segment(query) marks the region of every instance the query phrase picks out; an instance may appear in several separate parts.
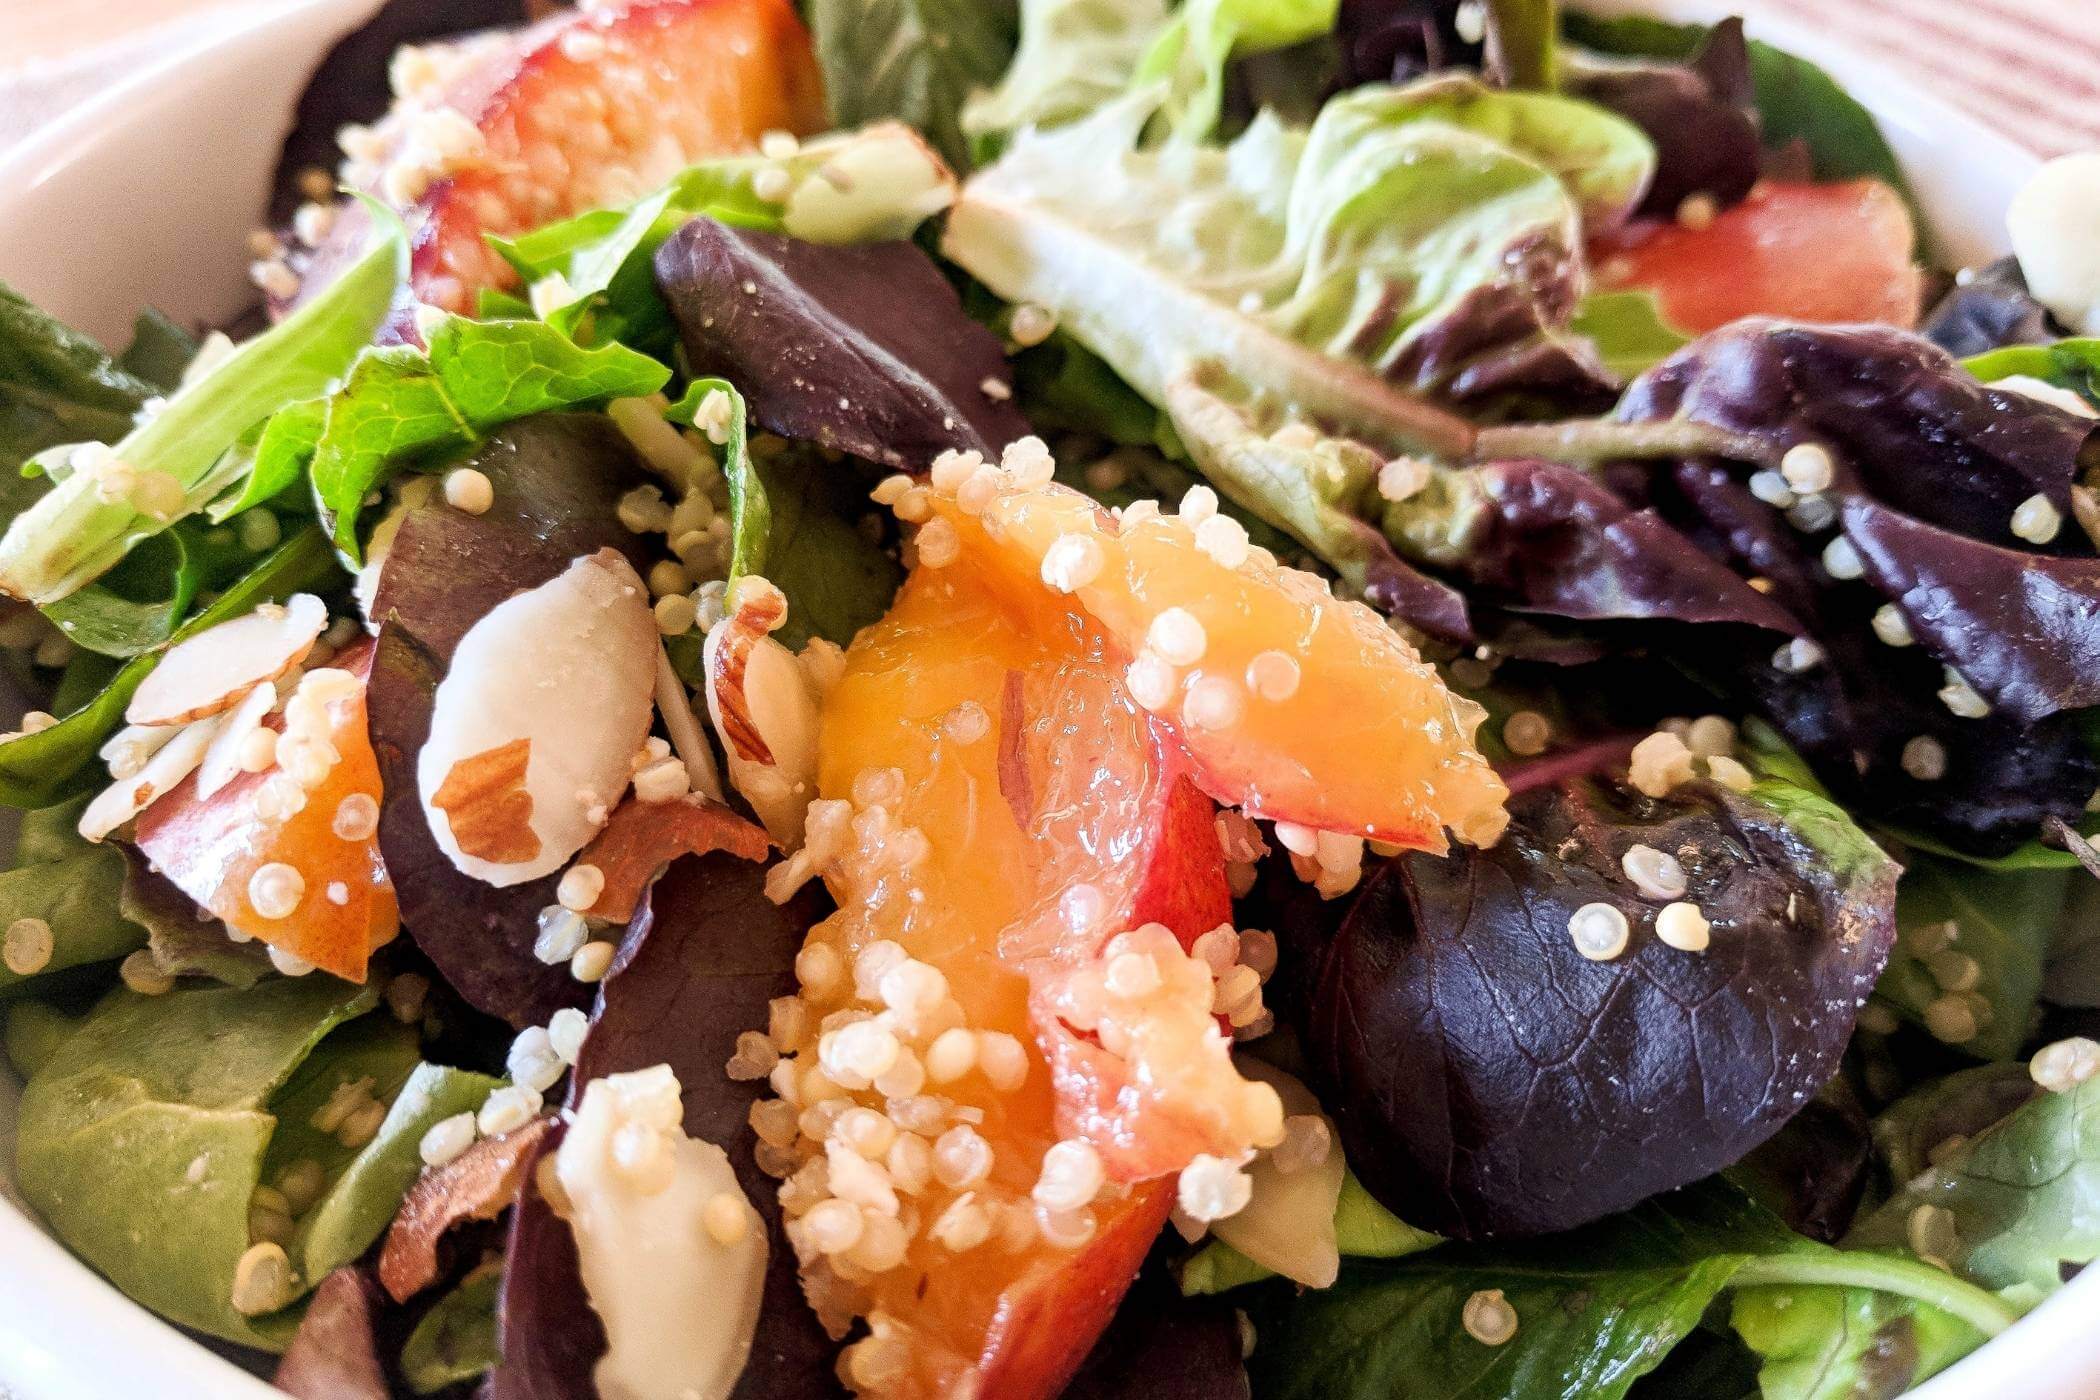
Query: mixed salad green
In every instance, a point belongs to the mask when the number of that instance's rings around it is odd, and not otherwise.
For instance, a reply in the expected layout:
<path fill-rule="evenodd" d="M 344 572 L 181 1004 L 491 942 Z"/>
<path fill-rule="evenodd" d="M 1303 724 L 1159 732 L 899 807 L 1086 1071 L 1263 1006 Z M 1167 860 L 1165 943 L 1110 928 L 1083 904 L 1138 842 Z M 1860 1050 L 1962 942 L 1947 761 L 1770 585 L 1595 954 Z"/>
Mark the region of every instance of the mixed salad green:
<path fill-rule="evenodd" d="M 1563 14 L 1544 0 L 621 0 L 525 22 L 520 5 L 395 3 L 329 55 L 299 109 L 255 270 L 271 319 L 242 340 L 146 314 L 116 355 L 0 287 L 0 657 L 31 709 L 0 745 L 0 801 L 22 813 L 0 896 L 0 1029 L 21 1090 L 13 1180 L 44 1226 L 131 1297 L 302 1396 L 1116 1396 L 1895 1397 L 2011 1328 L 2100 1254 L 2100 503 L 2100 287 L 2067 287 L 2053 193 L 2100 176 L 2074 156 L 2021 196 L 2014 259 L 1948 269 L 1873 118 L 1822 71 L 1722 26 Z"/>

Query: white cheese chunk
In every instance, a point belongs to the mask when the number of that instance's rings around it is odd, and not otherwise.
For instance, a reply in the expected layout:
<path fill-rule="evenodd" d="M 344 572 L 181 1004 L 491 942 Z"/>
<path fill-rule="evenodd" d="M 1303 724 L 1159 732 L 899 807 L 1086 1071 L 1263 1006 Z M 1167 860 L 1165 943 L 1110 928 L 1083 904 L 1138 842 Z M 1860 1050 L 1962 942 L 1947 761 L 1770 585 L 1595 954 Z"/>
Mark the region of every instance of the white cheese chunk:
<path fill-rule="evenodd" d="M 2014 197 L 2007 211 L 2007 228 L 2020 266 L 2033 296 L 2072 329 L 2083 334 L 2100 334 L 2100 236 L 2100 151 L 2061 156 L 2042 165 Z"/>
<path fill-rule="evenodd" d="M 684 1134 L 680 1084 L 668 1064 L 606 1077 L 589 1083 L 555 1161 L 590 1303 L 604 1325 L 609 1347 L 593 1373 L 600 1400 L 718 1400 L 729 1395 L 745 1367 L 760 1310 L 768 1250 L 764 1229 L 742 1193 L 723 1149 Z M 728 1244 L 709 1225 L 710 1204 L 727 1194 L 745 1213 L 746 1227 Z"/>

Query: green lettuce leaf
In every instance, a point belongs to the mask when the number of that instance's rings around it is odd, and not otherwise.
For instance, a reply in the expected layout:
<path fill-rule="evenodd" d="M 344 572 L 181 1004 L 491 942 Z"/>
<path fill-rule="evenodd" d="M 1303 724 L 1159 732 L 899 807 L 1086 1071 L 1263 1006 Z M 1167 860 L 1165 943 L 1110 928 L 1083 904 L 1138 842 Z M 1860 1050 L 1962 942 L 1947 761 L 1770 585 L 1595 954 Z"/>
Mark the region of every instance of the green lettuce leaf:
<path fill-rule="evenodd" d="M 1251 54 L 1290 46 L 1325 34 L 1334 27 L 1339 0 L 1186 0 L 1140 63 L 1134 79 L 1138 83 L 1164 82 L 1167 88 L 1161 118 L 1180 139 L 1201 140 L 1214 131 L 1221 113 L 1226 65 L 1235 54 Z"/>
<path fill-rule="evenodd" d="M 961 125 L 979 159 L 995 154 L 1005 137 L 1028 126 L 1055 126 L 1089 114 L 1124 92 L 1169 23 L 1168 0 L 1021 0 L 1020 40 L 1012 61 L 996 86 L 975 94 L 961 111 Z"/>
<path fill-rule="evenodd" d="M 287 1314 L 249 1319 L 230 1305 L 235 1264 L 249 1245 L 249 1204 L 280 1121 L 271 1101 L 338 1026 L 364 1015 L 379 1003 L 376 991 L 319 976 L 269 981 L 249 991 L 204 986 L 150 997 L 121 989 L 105 997 L 27 1082 L 20 1104 L 15 1172 L 24 1197 L 67 1245 L 133 1298 L 181 1325 L 248 1345 L 281 1350 L 292 1327 Z"/>
<path fill-rule="evenodd" d="M 1569 332 L 1588 338 L 1605 368 L 1620 380 L 1629 380 L 1650 368 L 1690 341 L 1663 321 L 1654 294 L 1646 291 L 1595 292 L 1580 301 L 1568 325 Z"/>
<path fill-rule="evenodd" d="M 1394 1395 L 1582 1396 L 1584 1400 L 1617 1400 L 1690 1332 L 1727 1288 L 1830 1282 L 1858 1286 L 1947 1306 L 1995 1334 L 2015 1315 L 1998 1300 L 1913 1260 L 1833 1250 L 1793 1234 L 1736 1187 L 1711 1178 L 1581 1229 L 1530 1242 L 1505 1245 L 1450 1245 L 1393 1261 L 1349 1261 L 1334 1288 L 1308 1293 L 1271 1285 L 1248 1300 L 1261 1342 L 1250 1359 L 1257 1393 L 1285 1400 L 1347 1400 Z M 1515 1336 L 1494 1348 L 1472 1338 L 1461 1321 L 1469 1297 L 1499 1289 L 1518 1317 Z"/>
<path fill-rule="evenodd" d="M 448 315 L 430 332 L 427 352 L 403 346 L 371 348 L 359 357 L 342 388 L 329 397 L 323 429 L 307 466 L 316 503 L 340 553 L 353 562 L 360 557 L 356 526 L 367 493 L 396 472 L 470 450 L 493 429 L 516 419 L 654 393 L 669 379 L 669 367 L 621 344 L 581 348 L 554 326 L 532 321 L 479 322 Z"/>
<path fill-rule="evenodd" d="M 1908 1248 L 1917 1209 L 1928 1204 L 1951 1214 L 1955 1246 L 1945 1261 L 1958 1276 L 1986 1290 L 2012 1290 L 2031 1303 L 2056 1290 L 2070 1273 L 2100 1257 L 2100 1077 L 2063 1092 L 2041 1093 L 1988 1129 L 1956 1147 L 1855 1226 L 1845 1242 L 1848 1248 L 1895 1250 Z"/>
<path fill-rule="evenodd" d="M 729 492 L 732 532 L 731 581 L 748 573 L 763 576 L 782 590 L 789 603 L 788 618 L 775 636 L 796 650 L 814 635 L 843 645 L 886 610 L 903 574 L 895 560 L 856 528 L 847 513 L 864 498 L 860 489 L 834 466 L 805 451 L 791 451 L 761 462 L 748 448 L 745 401 L 726 380 L 695 380 L 667 416 L 687 425 L 710 393 L 728 394 L 731 406 L 728 430 L 718 447 Z"/>
<path fill-rule="evenodd" d="M 1762 1359 L 1757 1379 L 1763 1400 L 1890 1400 L 1960 1359 L 1983 1342 L 1982 1334 L 1946 1313 L 1906 1297 L 1859 1288 L 1809 1287 L 1768 1287 L 1738 1290 L 1731 1301 L 1730 1321 L 1740 1336 Z"/>
<path fill-rule="evenodd" d="M 1990 872 L 1927 855 L 1914 855 L 1899 886 L 1897 908 L 1899 939 L 1875 992 L 1902 1017 L 1925 1026 L 1930 1005 L 1951 993 L 1966 998 L 1979 1026 L 1976 1035 L 1956 1047 L 1985 1060 L 2015 1056 L 2026 1039 L 2042 983 L 2044 965 L 2071 881 L 2087 879 L 2082 873 L 2061 869 Z"/>
<path fill-rule="evenodd" d="M 117 440 L 133 430 L 135 413 L 161 387 L 125 369 L 94 341 L 46 315 L 10 287 L 0 283 L 0 519 L 10 520 L 43 493 L 43 482 L 17 476 L 17 468 L 42 451 L 64 443 Z"/>
<path fill-rule="evenodd" d="M 493 1263 L 474 1269 L 424 1314 L 403 1345 L 400 1361 L 401 1376 L 417 1394 L 433 1394 L 448 1387 L 476 1379 L 494 1367 L 498 1359 L 495 1315 L 502 1277 L 501 1264 Z"/>
<path fill-rule="evenodd" d="M 1352 1172 L 1345 1174 L 1334 1217 L 1337 1248 L 1345 1258 L 1396 1259 L 1425 1251 L 1442 1243 L 1442 1237 L 1412 1227 L 1387 1210 L 1367 1192 Z M 1215 1237 L 1181 1267 L 1180 1284 L 1185 1296 L 1217 1293 L 1275 1277 L 1273 1272 Z"/>
<path fill-rule="evenodd" d="M 68 1014 L 48 1002 L 24 999 L 0 1007 L 0 1051 L 4 1051 L 7 1063 L 21 1079 L 26 1081 L 47 1064 L 64 1040 L 78 1028 L 83 1018 Z"/>
<path fill-rule="evenodd" d="M 93 697 L 48 728 L 0 742 L 0 806 L 42 808 L 78 790 L 100 771 L 95 759 L 98 748 L 123 722 L 124 709 L 143 678 L 158 664 L 159 654 L 150 652 L 129 659 Z M 335 560 L 321 531 L 311 525 L 290 538 L 173 635 L 177 640 L 249 611 L 265 601 L 279 601 L 293 593 L 322 586 L 339 575 Z"/>
<path fill-rule="evenodd" d="M 1419 399 L 1478 354 L 1564 322 L 1574 307 L 1582 225 L 1619 219 L 1638 199 L 1653 161 L 1652 147 L 1632 125 L 1588 105 L 1546 95 L 1491 92 L 1461 77 L 1396 88 L 1370 85 L 1330 101 L 1306 133 L 1262 117 L 1228 148 L 1141 144 L 1157 97 L 1139 94 L 1056 131 L 1023 133 L 1000 160 L 968 181 L 949 220 L 943 249 L 1002 298 L 1049 307 L 1065 329 L 1155 405 L 1166 407 L 1169 387 L 1205 362 L 1312 418 L 1384 449 L 1460 455 L 1470 442 L 1470 427 Z"/>
<path fill-rule="evenodd" d="M 66 450 L 52 448 L 36 460 L 57 482 L 0 536 L 0 591 L 45 605 L 64 597 L 111 569 L 131 547 L 207 504 L 235 483 L 246 462 L 230 449 L 259 422 L 288 404 L 320 394 L 344 373 L 384 320 L 406 271 L 407 243 L 396 221 L 377 244 L 323 292 L 270 329 L 247 342 L 172 396 L 162 408 L 112 446 L 115 457 L 139 473 L 164 472 L 180 483 L 186 496 L 179 512 L 165 520 L 143 513 L 126 498 L 104 502 L 88 473 L 69 470 Z"/>
<path fill-rule="evenodd" d="M 756 155 L 721 157 L 690 167 L 658 190 L 625 208 L 594 210 L 512 239 L 490 240 L 529 286 L 557 276 L 568 302 L 548 309 L 548 321 L 583 344 L 618 340 L 640 349 L 668 354 L 677 334 L 656 285 L 653 262 L 657 249 L 691 218 L 708 217 L 728 225 L 785 233 L 807 241 L 838 244 L 906 239 L 928 218 L 950 204 L 954 175 L 917 134 L 898 122 L 883 122 L 865 129 L 820 135 L 780 159 Z M 779 190 L 760 195 L 757 177 L 771 170 L 784 176 Z"/>
<path fill-rule="evenodd" d="M 258 555 L 242 547 L 234 531 L 206 529 L 197 521 L 184 521 L 163 532 L 141 540 L 114 567 L 95 581 L 42 608 L 45 614 L 78 647 L 110 657 L 129 658 L 168 643 L 200 594 L 218 591 L 255 565 Z"/>
<path fill-rule="evenodd" d="M 952 164 L 965 165 L 970 152 L 960 117 L 966 100 L 998 79 L 1013 55 L 1017 21 L 1011 0 L 813 0 L 806 10 L 833 123 L 845 129 L 892 117 L 923 131 Z"/>
<path fill-rule="evenodd" d="M 0 874 L 0 930 L 26 917 L 40 919 L 51 928 L 54 950 L 48 963 L 34 974 L 20 975 L 0 964 L 0 999 L 41 990 L 51 979 L 71 969 L 114 961 L 145 945 L 146 931 L 122 915 L 118 908 L 126 873 L 125 856 L 113 846 L 90 846 L 81 841 L 79 850 L 59 858 L 23 863 Z"/>
<path fill-rule="evenodd" d="M 303 1278 L 317 1281 L 337 1267 L 354 1262 L 381 1236 L 399 1211 L 403 1198 L 423 1169 L 419 1146 L 424 1135 L 441 1120 L 478 1109 L 503 1081 L 470 1071 L 414 1061 L 414 1035 L 401 1036 L 414 1069 L 385 1093 L 393 1101 L 376 1136 L 337 1172 L 330 1170 L 330 1185 L 311 1211 L 299 1220 L 299 1229 L 289 1253 Z M 272 1159 L 279 1159 L 279 1150 L 273 1142 Z"/>
<path fill-rule="evenodd" d="M 1963 365 L 1980 380 L 1988 382 L 2017 375 L 2031 377 L 2077 394 L 2087 402 L 2100 410 L 2100 338 L 2070 338 L 2046 345 L 2021 345 L 2004 347 L 1964 360 Z"/>

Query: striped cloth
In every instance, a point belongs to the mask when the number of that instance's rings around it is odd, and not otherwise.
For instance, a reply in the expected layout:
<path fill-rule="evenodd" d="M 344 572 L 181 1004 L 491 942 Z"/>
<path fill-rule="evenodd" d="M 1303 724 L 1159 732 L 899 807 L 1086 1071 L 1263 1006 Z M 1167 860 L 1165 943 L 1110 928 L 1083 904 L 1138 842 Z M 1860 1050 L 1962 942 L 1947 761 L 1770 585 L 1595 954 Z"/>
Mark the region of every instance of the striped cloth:
<path fill-rule="evenodd" d="M 2100 147 L 2100 0 L 1739 0 L 1727 7 L 1754 18 L 1766 13 L 1833 34 L 2043 156 Z M 176 45 L 276 5 L 281 0 L 0 0 L 0 146 L 4 146 L 137 64 Z"/>
<path fill-rule="evenodd" d="M 1768 13 L 1826 32 L 2045 157 L 2100 147 L 2100 0 L 1742 0 L 1745 15 Z"/>

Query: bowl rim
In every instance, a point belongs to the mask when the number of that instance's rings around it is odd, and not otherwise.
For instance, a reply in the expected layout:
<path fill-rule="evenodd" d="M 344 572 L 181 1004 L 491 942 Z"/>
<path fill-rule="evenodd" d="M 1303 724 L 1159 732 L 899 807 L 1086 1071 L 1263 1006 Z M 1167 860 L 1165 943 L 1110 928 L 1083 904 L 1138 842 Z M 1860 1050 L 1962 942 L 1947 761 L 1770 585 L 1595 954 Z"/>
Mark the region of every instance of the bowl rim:
<path fill-rule="evenodd" d="M 11 1161 L 0 1168 L 0 1331 L 0 1400 L 14 1387 L 25 1396 L 105 1393 L 119 1387 L 139 1393 L 235 1400 L 265 1400 L 280 1393 L 122 1293 L 64 1247 L 13 1192 Z M 45 123 L 0 155 L 0 204 L 27 195 L 103 144 L 125 107 L 170 81 L 185 65 L 208 52 L 339 14 L 344 31 L 376 6 L 377 0 L 281 0 L 266 11 L 204 31 Z M 1895 116 L 1958 145 L 1987 152 L 1991 163 L 2021 177 L 2041 162 L 2033 153 L 1890 67 L 1782 15 L 1745 16 L 1750 33 L 1826 68 L 1885 125 Z M 1972 1400 L 2003 1387 L 2010 1336 L 2019 1335 L 2019 1353 L 2043 1358 L 2062 1350 L 2093 1352 L 2089 1314 L 2100 1300 L 2100 1267 L 2066 1284 L 2009 1331 L 1909 1392 L 1917 1400 Z M 1578 8 L 1602 14 L 1641 14 L 1686 21 L 1709 21 L 1738 11 L 1728 0 L 1581 0 Z M 11 1118 L 19 1091 L 10 1072 L 0 1066 L 0 1112 Z M 84 1354 L 98 1358 L 90 1375 L 77 1372 Z"/>

